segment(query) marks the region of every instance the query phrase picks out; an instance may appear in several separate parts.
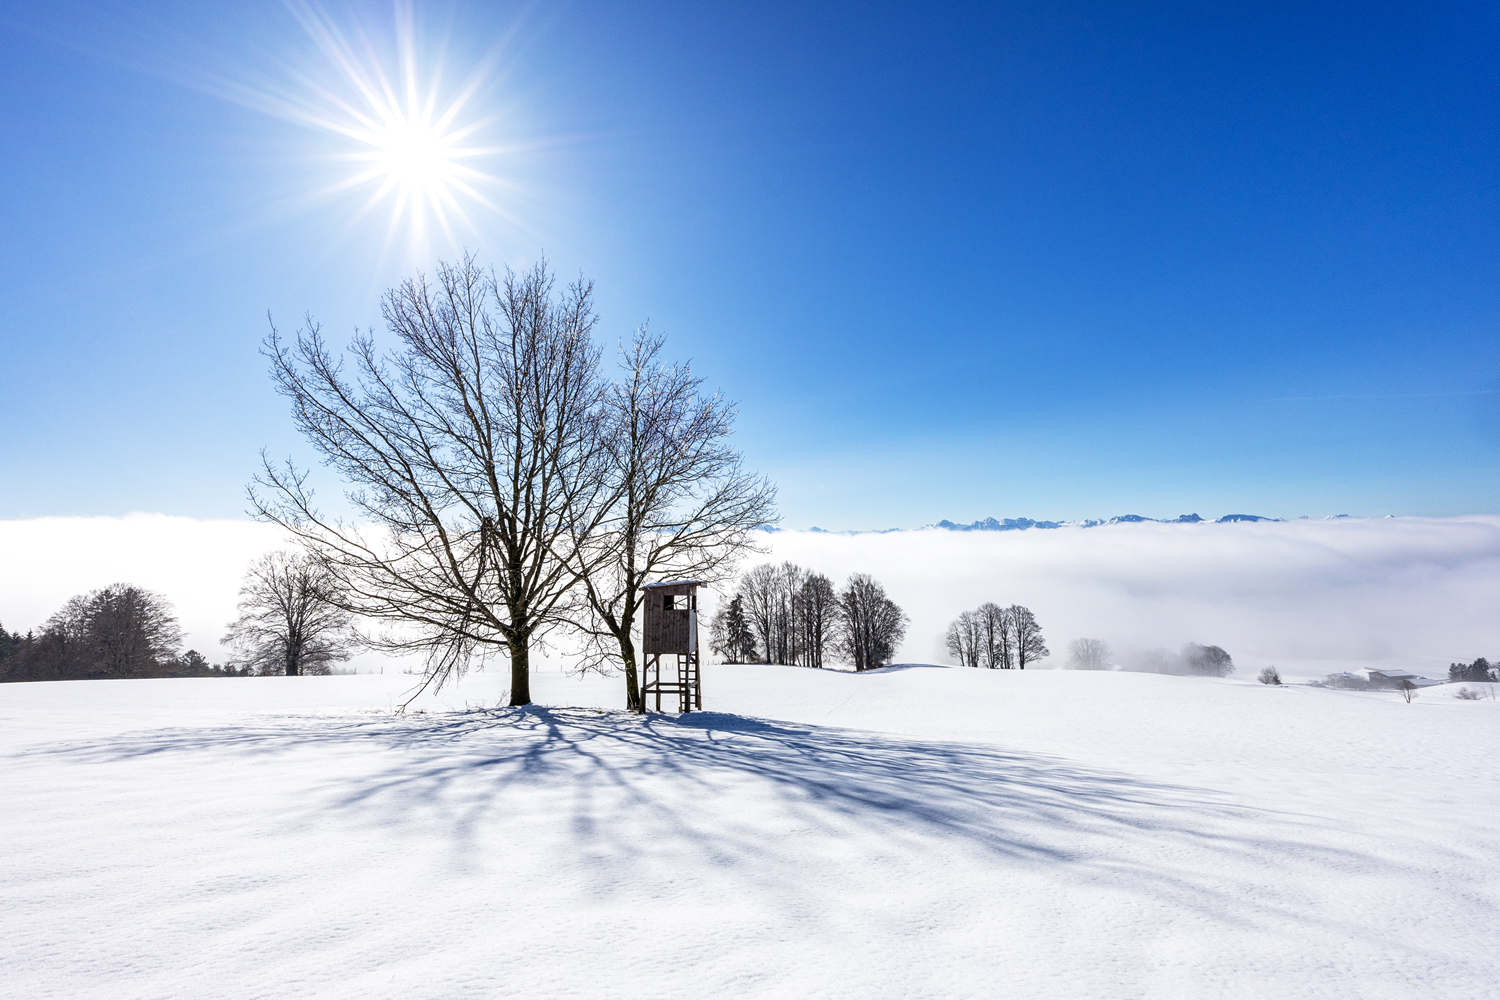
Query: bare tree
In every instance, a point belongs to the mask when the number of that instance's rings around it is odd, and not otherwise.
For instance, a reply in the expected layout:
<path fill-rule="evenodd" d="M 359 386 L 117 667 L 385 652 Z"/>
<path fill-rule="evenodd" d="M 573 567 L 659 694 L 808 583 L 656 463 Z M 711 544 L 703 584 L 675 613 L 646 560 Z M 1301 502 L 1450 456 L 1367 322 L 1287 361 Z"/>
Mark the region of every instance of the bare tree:
<path fill-rule="evenodd" d="M 312 322 L 289 345 L 273 330 L 265 345 L 275 383 L 291 403 L 296 424 L 326 464 L 351 485 L 346 500 L 365 524 L 352 524 L 318 511 L 305 471 L 265 461 L 250 496 L 253 513 L 289 529 L 335 574 L 343 609 L 384 627 L 361 638 L 376 649 L 425 652 L 429 684 L 465 671 L 473 659 L 504 652 L 511 666 L 511 705 L 528 705 L 530 646 L 569 616 L 567 602 L 590 565 L 592 538 L 613 502 L 601 431 L 599 353 L 589 337 L 595 323 L 591 285 L 580 279 L 558 295 L 544 260 L 520 276 L 507 270 L 502 281 L 469 258 L 439 267 L 434 286 L 420 275 L 385 294 L 381 311 L 400 348 L 380 355 L 371 334 L 355 335 L 347 372 Z"/>
<path fill-rule="evenodd" d="M 956 658 L 961 666 L 970 667 L 979 667 L 983 665 L 983 641 L 981 637 L 981 617 L 973 611 L 963 611 L 948 627 L 945 639 L 945 647 L 950 655 Z"/>
<path fill-rule="evenodd" d="M 968 647 L 965 642 L 965 633 L 961 613 L 960 618 L 949 623 L 944 635 L 944 649 L 947 654 L 957 660 L 960 666 L 970 666 L 968 651 Z"/>
<path fill-rule="evenodd" d="M 798 626 L 799 605 L 798 596 L 809 572 L 790 561 L 785 561 L 777 568 L 774 593 L 776 601 L 773 614 L 776 658 L 774 662 L 785 664 L 797 664 L 800 660 L 802 652 L 799 645 L 800 638 Z"/>
<path fill-rule="evenodd" d="M 633 634 L 648 579 L 692 579 L 712 584 L 730 574 L 741 554 L 755 549 L 753 532 L 775 520 L 773 486 L 744 469 L 740 454 L 727 444 L 735 414 L 733 406 L 717 394 L 704 395 L 701 380 L 687 365 L 666 363 L 660 358 L 665 339 L 642 328 L 622 357 L 623 376 L 606 395 L 609 484 L 616 501 L 603 530 L 595 532 L 593 544 L 576 545 L 586 597 L 585 615 L 577 624 L 590 638 L 594 662 L 617 660 L 624 668 L 627 710 L 643 712 Z"/>
<path fill-rule="evenodd" d="M 767 663 L 795 664 L 808 662 L 808 652 L 804 645 L 810 635 L 805 619 L 805 602 L 812 595 L 805 591 L 813 574 L 801 567 L 788 561 L 780 564 L 764 564 L 754 567 L 743 575 L 738 592 L 750 627 L 760 642 L 761 650 Z M 816 599 L 826 599 L 826 594 Z"/>
<path fill-rule="evenodd" d="M 887 664 L 905 635 L 908 619 L 904 612 L 887 596 L 882 586 L 867 574 L 853 574 L 839 596 L 839 637 L 842 650 L 859 672 Z"/>
<path fill-rule="evenodd" d="M 797 628 L 800 662 L 807 667 L 823 668 L 826 653 L 834 643 L 838 609 L 838 598 L 831 580 L 825 575 L 813 572 L 806 575 L 797 594 Z"/>
<path fill-rule="evenodd" d="M 1072 640 L 1069 645 L 1069 666 L 1074 669 L 1085 670 L 1102 670 L 1107 666 L 1111 652 L 1107 644 L 1102 640 L 1095 638 L 1081 638 Z"/>
<path fill-rule="evenodd" d="M 776 633 L 777 613 L 779 608 L 777 567 L 768 563 L 756 566 L 743 574 L 737 595 L 741 598 L 748 625 L 757 642 L 765 663 L 775 662 L 775 647 L 779 644 Z"/>
<path fill-rule="evenodd" d="M 1189 643 L 1184 646 L 1180 656 L 1190 672 L 1202 675 L 1223 677 L 1233 673 L 1235 668 L 1230 654 L 1220 647 Z"/>
<path fill-rule="evenodd" d="M 990 601 L 979 607 L 976 612 L 979 651 L 981 664 L 990 669 L 1010 669 L 1013 661 L 1013 646 L 1011 634 L 1010 612 Z"/>
<path fill-rule="evenodd" d="M 883 655 L 885 659 L 904 634 L 906 618 L 894 604 L 883 608 L 867 591 L 872 585 L 883 599 L 884 591 L 866 576 L 851 577 L 856 602 L 851 605 L 850 587 L 839 593 L 825 575 L 809 571 L 793 563 L 757 565 L 743 575 L 732 602 L 743 615 L 752 648 L 757 640 L 765 662 L 823 667 L 833 652 L 854 659 L 870 651 L 868 645 L 851 646 L 851 637 L 865 633 L 850 633 L 851 623 L 878 628 L 875 634 L 888 636 Z"/>
<path fill-rule="evenodd" d="M 262 675 L 328 674 L 333 663 L 349 659 L 353 639 L 351 615 L 344 610 L 336 579 L 319 561 L 306 555 L 278 550 L 252 562 L 240 591 L 239 617 L 228 625 L 222 643 L 238 651 L 233 666 Z"/>
<path fill-rule="evenodd" d="M 1042 636 L 1041 629 L 1033 613 L 1023 606 L 1013 605 L 1006 609 L 1011 641 L 1017 667 L 1024 670 L 1028 663 L 1033 663 L 1051 654 Z"/>

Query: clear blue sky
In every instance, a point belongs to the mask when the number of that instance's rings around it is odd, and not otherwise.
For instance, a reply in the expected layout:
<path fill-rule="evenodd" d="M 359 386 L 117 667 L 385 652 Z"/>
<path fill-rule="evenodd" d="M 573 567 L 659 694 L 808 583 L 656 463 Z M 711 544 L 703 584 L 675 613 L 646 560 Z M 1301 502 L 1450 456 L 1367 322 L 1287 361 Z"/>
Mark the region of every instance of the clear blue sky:
<path fill-rule="evenodd" d="M 647 318 L 741 407 L 739 445 L 779 486 L 788 526 L 883 527 L 993 516 L 1444 514 L 1500 511 L 1500 12 L 1491 4 L 1149 5 L 1136 13 L 1105 4 L 467 4 L 417 7 L 423 74 L 445 53 L 444 100 L 487 55 L 493 66 L 458 119 L 478 122 L 487 205 L 467 200 L 452 239 L 393 224 L 390 198 L 360 214 L 373 188 L 312 197 L 355 171 L 348 140 L 277 112 L 270 94 L 314 107 L 342 78 L 292 9 L 278 3 L 9 5 L 0 16 L 1 116 L 0 518 L 154 510 L 203 517 L 238 516 L 258 451 L 301 452 L 257 351 L 269 310 L 289 330 L 309 311 L 337 334 L 377 322 L 380 290 L 464 246 L 497 263 L 525 264 L 544 249 L 561 272 L 593 277 L 606 337 L 622 337 Z M 393 67 L 391 6 L 326 6 L 330 21 Z"/>

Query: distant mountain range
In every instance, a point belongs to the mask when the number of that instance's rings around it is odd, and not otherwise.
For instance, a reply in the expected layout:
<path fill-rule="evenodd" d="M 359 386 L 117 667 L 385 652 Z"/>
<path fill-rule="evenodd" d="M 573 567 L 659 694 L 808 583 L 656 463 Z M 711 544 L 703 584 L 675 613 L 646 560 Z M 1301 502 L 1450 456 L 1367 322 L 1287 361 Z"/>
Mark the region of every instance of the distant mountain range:
<path fill-rule="evenodd" d="M 987 518 L 967 524 L 959 524 L 946 519 L 923 527 L 957 531 L 1004 531 L 1036 529 L 1053 529 L 1073 527 L 1087 528 L 1105 525 L 1131 523 L 1193 524 L 1205 523 L 1274 522 L 1288 520 L 1248 514 L 1228 514 L 1211 520 L 1194 513 L 1180 515 L 1173 519 L 1155 518 L 1132 514 L 1103 519 L 1094 519 L 1067 521 L 1041 521 L 1028 518 Z M 872 532 L 835 532 L 843 534 L 866 533 L 886 533 L 908 529 L 878 529 Z M 1324 519 L 1347 519 L 1351 514 L 1332 515 Z M 828 533 L 826 529 L 814 527 L 810 531 Z"/>
<path fill-rule="evenodd" d="M 1032 528 L 1053 529 L 1064 527 L 1092 527 L 1110 524 L 1129 523 L 1178 523 L 1182 524 L 1274 521 L 1279 519 L 1247 514 L 1229 514 L 1210 521 L 1194 513 L 1181 515 L 1172 519 L 1162 519 L 1133 514 L 1123 515 L 1101 520 L 1092 519 L 1077 521 L 1039 521 L 1026 518 L 1008 518 L 1004 519 L 988 518 L 967 524 L 959 524 L 946 519 L 930 526 L 954 531 L 991 531 L 1024 530 Z"/>

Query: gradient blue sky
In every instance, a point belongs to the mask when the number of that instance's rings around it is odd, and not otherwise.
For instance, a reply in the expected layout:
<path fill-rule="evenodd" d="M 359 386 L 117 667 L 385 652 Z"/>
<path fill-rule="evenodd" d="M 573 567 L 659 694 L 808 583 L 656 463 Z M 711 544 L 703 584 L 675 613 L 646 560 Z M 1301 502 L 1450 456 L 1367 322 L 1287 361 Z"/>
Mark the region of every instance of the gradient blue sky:
<path fill-rule="evenodd" d="M 389 234 L 387 205 L 356 219 L 364 196 L 309 197 L 352 168 L 326 156 L 345 147 L 325 133 L 267 113 L 256 92 L 339 85 L 337 74 L 286 5 L 139 3 L 3 7 L 0 288 L 0 518 L 155 511 L 203 517 L 238 516 L 259 450 L 303 454 L 257 351 L 269 311 L 289 330 L 309 311 L 335 334 L 376 323 L 382 288 L 466 246 L 494 263 L 524 265 L 544 249 L 561 273 L 593 277 L 606 338 L 624 337 L 645 318 L 741 406 L 739 442 L 751 463 L 777 481 L 788 526 L 887 527 L 994 516 L 1445 514 L 1500 512 L 1500 171 L 1500 15 L 1493 4 L 1152 5 L 1139 13 L 1104 4 L 432 4 L 417 8 L 427 66 L 442 52 L 452 81 L 490 54 L 495 65 L 470 107 L 499 153 L 480 164 L 505 180 L 450 241 Z M 388 56 L 393 8 L 375 4 L 324 7 L 334 21 Z"/>

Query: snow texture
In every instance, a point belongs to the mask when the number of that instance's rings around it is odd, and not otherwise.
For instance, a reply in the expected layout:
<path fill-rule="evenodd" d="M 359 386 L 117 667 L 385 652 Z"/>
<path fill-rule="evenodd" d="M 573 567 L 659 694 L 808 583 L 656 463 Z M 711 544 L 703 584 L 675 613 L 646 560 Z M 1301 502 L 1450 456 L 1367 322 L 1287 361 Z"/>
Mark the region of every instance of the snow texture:
<path fill-rule="evenodd" d="M 1459 702 L 1439 687 L 1406 704 L 1397 695 L 1136 674 L 895 667 L 864 675 L 768 666 L 707 666 L 704 714 L 639 718 L 617 712 L 621 681 L 538 673 L 533 691 L 552 708 L 496 709 L 502 675 L 480 673 L 393 716 L 410 675 L 71 682 L 0 686 L 0 838 L 0 938 L 6 942 L 1 996 L 35 998 L 559 997 L 1108 998 L 1495 997 L 1497 975 L 1500 701 Z"/>

